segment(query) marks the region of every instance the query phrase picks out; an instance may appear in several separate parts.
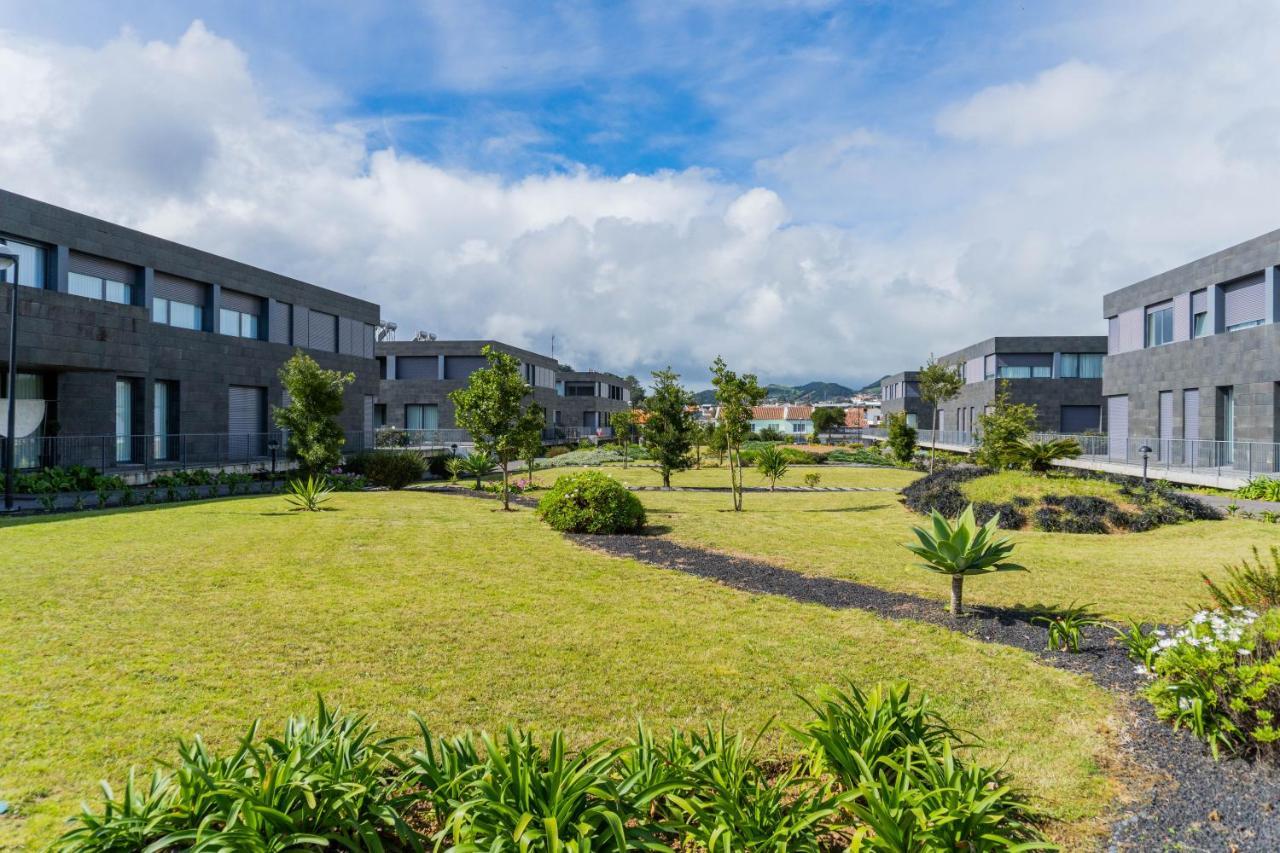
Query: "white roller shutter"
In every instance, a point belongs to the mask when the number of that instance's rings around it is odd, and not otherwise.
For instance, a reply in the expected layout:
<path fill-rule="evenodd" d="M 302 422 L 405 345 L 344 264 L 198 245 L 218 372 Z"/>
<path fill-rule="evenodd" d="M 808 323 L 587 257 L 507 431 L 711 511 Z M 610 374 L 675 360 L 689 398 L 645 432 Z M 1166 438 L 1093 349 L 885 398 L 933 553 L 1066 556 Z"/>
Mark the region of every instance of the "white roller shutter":
<path fill-rule="evenodd" d="M 1124 460 L 1127 456 L 1127 449 L 1129 429 L 1129 402 L 1127 396 L 1107 397 L 1108 435 L 1108 457 L 1112 459 Z"/>
<path fill-rule="evenodd" d="M 231 385 L 228 390 L 228 457 L 235 459 L 261 455 L 265 428 L 265 388 L 253 386 L 239 386 Z"/>
<path fill-rule="evenodd" d="M 1173 391 L 1160 391 L 1159 396 L 1158 419 L 1158 435 L 1159 439 L 1157 451 L 1157 459 L 1168 459 L 1174 437 L 1173 420 Z"/>
<path fill-rule="evenodd" d="M 1224 303 L 1224 328 L 1263 321 L 1265 317 L 1265 287 L 1262 281 L 1230 285 L 1223 287 Z"/>

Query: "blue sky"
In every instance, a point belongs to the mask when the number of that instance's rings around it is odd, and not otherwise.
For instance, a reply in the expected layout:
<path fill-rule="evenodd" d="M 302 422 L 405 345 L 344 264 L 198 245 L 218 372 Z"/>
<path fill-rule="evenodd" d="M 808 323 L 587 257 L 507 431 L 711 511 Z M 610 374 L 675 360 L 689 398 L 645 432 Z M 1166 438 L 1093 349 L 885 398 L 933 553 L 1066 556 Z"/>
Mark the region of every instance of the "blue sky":
<path fill-rule="evenodd" d="M 697 386 L 717 353 L 773 381 L 864 381 L 996 334 L 1102 334 L 1102 293 L 1277 226 L 1271 198 L 1280 190 L 1280 8 L 1267 0 L 1090 2 L 833 2 L 829 0 L 673 0 L 659 3 L 503 2 L 332 3 L 0 1 L 0 75 L 11 109 L 0 147 L 0 185 L 374 300 L 402 327 L 457 337 L 493 336 L 545 351 L 552 335 L 575 364 L 642 375 L 671 363 Z"/>

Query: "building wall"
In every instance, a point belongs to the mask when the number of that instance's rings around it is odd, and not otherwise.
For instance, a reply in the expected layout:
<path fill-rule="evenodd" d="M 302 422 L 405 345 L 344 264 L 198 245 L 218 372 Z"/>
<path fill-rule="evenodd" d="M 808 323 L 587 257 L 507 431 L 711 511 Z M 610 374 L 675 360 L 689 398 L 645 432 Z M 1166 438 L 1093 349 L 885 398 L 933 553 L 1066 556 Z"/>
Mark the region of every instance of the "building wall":
<path fill-rule="evenodd" d="M 1209 440 L 1223 437 L 1219 388 L 1234 388 L 1236 416 L 1235 440 L 1271 443 L 1280 440 L 1280 398 L 1275 387 L 1280 378 L 1280 328 L 1276 326 L 1280 288 L 1276 288 L 1276 265 L 1280 263 L 1280 231 L 1273 231 L 1105 295 L 1102 313 L 1117 329 L 1104 369 L 1103 394 L 1108 397 L 1128 396 L 1130 439 L 1159 438 L 1159 392 L 1173 391 L 1173 437 L 1184 438 L 1183 390 L 1199 389 L 1200 410 L 1198 436 L 1185 436 Z M 1227 332 L 1224 326 L 1222 285 L 1261 279 L 1264 289 L 1262 325 Z M 1146 307 L 1174 300 L 1174 342 L 1147 347 L 1143 330 Z M 1190 339 L 1188 293 L 1207 290 L 1208 335 Z"/>
<path fill-rule="evenodd" d="M 0 191 L 0 235 L 47 246 L 46 288 L 20 287 L 18 370 L 56 376 L 56 426 L 59 435 L 112 435 L 115 431 L 115 382 L 118 377 L 138 380 L 143 394 L 135 399 L 135 429 L 150 433 L 155 380 L 179 382 L 179 433 L 228 431 L 228 385 L 248 385 L 266 388 L 268 405 L 279 405 L 283 394 L 277 371 L 294 350 L 291 344 L 176 328 L 151 321 L 150 304 L 155 270 L 207 284 L 211 321 L 216 323 L 219 293 L 223 287 L 262 298 L 261 338 L 269 337 L 271 304 L 280 301 L 339 316 L 360 329 L 355 338 L 348 334 L 348 349 L 359 347 L 360 355 L 306 349 L 323 367 L 355 373 L 340 420 L 347 431 L 363 430 L 364 398 L 377 392 L 376 362 L 364 355 L 366 331 L 371 352 L 373 325 L 378 322 L 379 306 L 14 194 Z M 74 250 L 136 266 L 135 304 L 122 305 L 67 293 L 67 257 Z M 8 352 L 8 299 L 0 305 L 0 353 Z"/>
<path fill-rule="evenodd" d="M 623 378 L 613 374 L 598 372 L 560 372 L 557 377 L 557 382 L 562 385 L 566 382 L 589 382 L 596 383 L 604 393 L 598 396 L 587 397 L 575 396 L 559 396 L 554 408 L 560 412 L 560 424 L 567 427 L 582 427 L 584 413 L 593 412 L 610 416 L 615 413 L 629 410 L 631 406 L 629 399 L 629 391 Z M 622 388 L 623 400 L 614 400 L 607 396 L 607 385 L 613 385 Z"/>
<path fill-rule="evenodd" d="M 906 413 L 909 418 L 914 415 L 917 428 L 926 429 L 932 427 L 933 406 L 927 403 L 917 395 L 910 395 L 890 397 L 890 389 L 896 385 L 905 388 L 906 382 L 915 383 L 918 378 L 918 371 L 907 371 L 887 377 L 881 384 L 881 416 L 886 422 L 891 415 L 898 413 Z"/>

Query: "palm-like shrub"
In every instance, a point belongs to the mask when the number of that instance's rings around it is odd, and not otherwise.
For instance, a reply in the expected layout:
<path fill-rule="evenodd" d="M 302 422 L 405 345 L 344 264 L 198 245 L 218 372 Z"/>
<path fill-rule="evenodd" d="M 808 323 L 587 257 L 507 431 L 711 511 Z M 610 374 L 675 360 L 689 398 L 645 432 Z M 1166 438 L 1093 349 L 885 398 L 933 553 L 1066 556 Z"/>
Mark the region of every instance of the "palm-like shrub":
<path fill-rule="evenodd" d="M 1040 473 L 1047 472 L 1058 459 L 1077 459 L 1083 451 L 1075 438 L 1063 438 L 1039 441 L 1024 438 L 1018 440 L 1013 450 L 1013 456 L 1016 462 L 1032 471 Z"/>
<path fill-rule="evenodd" d="M 909 543 L 903 546 L 922 559 L 921 567 L 951 577 L 950 613 L 954 616 L 961 615 L 963 608 L 963 584 L 965 576 L 1012 571 L 1027 571 L 1023 566 L 1007 561 L 1015 546 L 1010 538 L 998 536 L 999 515 L 995 516 L 983 525 L 978 525 L 974 516 L 973 507 L 970 503 L 953 522 L 935 510 L 931 513 L 931 528 L 913 527 L 913 531 L 919 540 L 919 544 Z"/>
<path fill-rule="evenodd" d="M 319 511 L 321 505 L 331 497 L 333 490 L 325 476 L 308 475 L 306 479 L 296 478 L 289 481 L 285 496 L 286 500 L 298 510 L 313 512 Z"/>
<path fill-rule="evenodd" d="M 1214 602 L 1222 609 L 1229 611 L 1235 608 L 1250 608 L 1260 611 L 1280 607 L 1280 548 L 1271 546 L 1271 566 L 1264 563 L 1255 545 L 1253 549 L 1253 564 L 1246 560 L 1239 566 L 1227 566 L 1227 579 L 1221 582 L 1215 582 L 1202 572 L 1202 577 Z"/>
<path fill-rule="evenodd" d="M 492 472 L 496 464 L 495 460 L 490 454 L 483 452 L 474 452 L 463 458 L 462 469 L 466 474 L 475 478 L 475 487 L 478 491 L 481 487 L 481 479 Z"/>
<path fill-rule="evenodd" d="M 444 468 L 449 478 L 449 483 L 457 483 L 461 475 L 466 472 L 464 459 L 454 456 L 444 462 Z"/>
<path fill-rule="evenodd" d="M 646 519 L 644 507 L 639 498 L 616 480 L 602 473 L 594 471 L 585 471 L 561 476 L 539 502 L 538 512 L 549 525 L 562 532 L 601 534 L 629 533 L 642 531 Z"/>
<path fill-rule="evenodd" d="M 787 473 L 789 465 L 787 456 L 777 445 L 769 445 L 757 452 L 755 460 L 757 469 L 761 474 L 770 481 L 770 490 L 773 491 L 776 487 L 776 482 Z"/>

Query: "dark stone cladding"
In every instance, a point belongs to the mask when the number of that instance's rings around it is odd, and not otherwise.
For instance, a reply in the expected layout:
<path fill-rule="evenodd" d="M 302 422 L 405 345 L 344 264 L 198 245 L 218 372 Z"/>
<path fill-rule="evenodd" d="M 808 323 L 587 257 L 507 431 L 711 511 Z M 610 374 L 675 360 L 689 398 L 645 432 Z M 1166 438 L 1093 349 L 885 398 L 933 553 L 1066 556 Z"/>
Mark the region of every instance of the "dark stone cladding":
<path fill-rule="evenodd" d="M 1082 405 L 1097 406 L 1103 419 L 1102 379 L 1084 379 L 1044 378 L 1040 379 L 985 380 L 965 384 L 957 397 L 942 404 L 940 408 L 945 414 L 944 430 L 954 430 L 961 421 L 959 410 L 965 411 L 964 423 L 976 424 L 977 416 L 993 403 L 1000 384 L 1008 388 L 1010 402 L 1036 405 L 1038 419 L 1037 429 L 1056 433 L 1061 427 L 1061 408 L 1065 405 Z M 1107 336 L 999 336 L 989 338 L 938 358 L 939 363 L 962 364 L 972 359 L 998 354 L 1107 353 Z M 933 413 L 928 405 L 918 398 L 907 398 L 905 408 L 902 400 L 881 401 L 884 414 L 904 410 L 917 413 L 920 428 L 931 427 Z M 889 377 L 883 384 L 915 378 L 919 373 L 912 371 Z"/>
<path fill-rule="evenodd" d="M 630 401 L 609 399 L 606 392 L 606 396 L 578 397 L 563 397 L 559 398 L 557 407 L 561 414 L 561 424 L 565 426 L 578 427 L 582 426 L 583 415 L 587 412 L 607 413 L 611 415 L 615 413 L 629 410 L 631 406 Z M 558 380 L 564 382 L 595 382 L 622 387 L 625 394 L 626 384 L 624 378 L 611 373 L 595 371 L 565 371 L 558 374 Z"/>
<path fill-rule="evenodd" d="M 378 305 L 5 191 L 0 191 L 0 235 L 45 245 L 49 249 L 51 272 L 48 289 L 20 287 L 18 369 L 55 375 L 58 435 L 114 435 L 114 383 L 117 378 L 142 379 L 143 396 L 135 407 L 135 433 L 150 433 L 154 381 L 178 381 L 179 433 L 225 433 L 228 428 L 228 385 L 266 387 L 269 407 L 283 400 L 277 371 L 294 350 L 290 345 L 176 328 L 152 322 L 145 305 L 119 305 L 57 291 L 58 259 L 71 249 L 329 313 L 368 324 L 378 323 Z M 364 399 L 377 393 L 377 365 L 372 358 L 306 349 L 323 367 L 355 373 L 356 381 L 348 388 L 342 422 L 346 430 L 364 430 Z M 0 359 L 8 348 L 8 294 L 0 308 Z"/>
<path fill-rule="evenodd" d="M 891 399 L 885 398 L 885 392 L 888 387 L 897 383 L 917 381 L 919 371 L 904 371 L 887 377 L 881 384 L 881 414 L 886 420 L 891 414 L 902 413 L 916 416 L 916 426 L 923 429 L 932 428 L 933 407 L 917 396 L 902 396 Z"/>
<path fill-rule="evenodd" d="M 375 344 L 375 355 L 381 360 L 385 360 L 388 377 L 380 380 L 377 401 L 385 407 L 385 425 L 405 428 L 405 405 L 437 405 L 439 429 L 457 429 L 454 406 L 447 395 L 452 391 L 466 386 L 468 380 L 438 379 L 392 379 L 391 357 L 408 356 L 480 356 L 483 348 L 487 345 L 516 357 L 521 361 L 555 371 L 558 364 L 555 359 L 497 341 L 487 340 L 463 341 L 386 341 Z M 548 424 L 552 423 L 560 401 L 555 388 L 537 387 L 533 394 L 534 402 L 545 410 Z"/>

